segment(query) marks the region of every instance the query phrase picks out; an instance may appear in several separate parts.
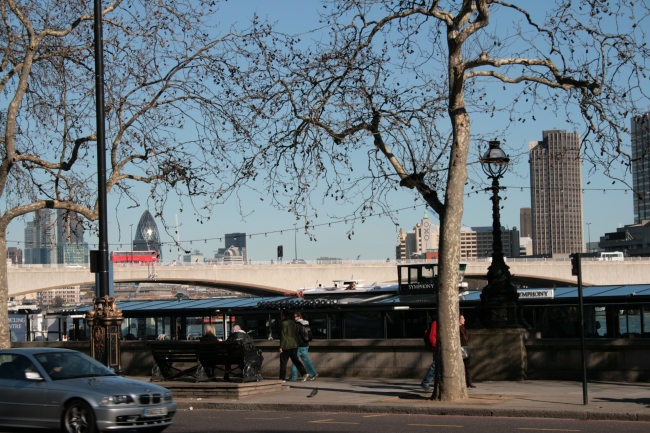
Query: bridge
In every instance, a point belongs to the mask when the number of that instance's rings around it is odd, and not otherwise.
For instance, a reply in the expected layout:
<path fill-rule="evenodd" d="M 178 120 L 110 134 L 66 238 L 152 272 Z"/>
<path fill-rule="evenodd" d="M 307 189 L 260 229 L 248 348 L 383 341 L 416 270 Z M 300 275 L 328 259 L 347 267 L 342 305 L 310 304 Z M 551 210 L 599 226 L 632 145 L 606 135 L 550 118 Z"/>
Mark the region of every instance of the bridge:
<path fill-rule="evenodd" d="M 328 285 L 335 279 L 361 279 L 368 284 L 375 282 L 393 282 L 397 280 L 396 264 L 391 262 L 350 261 L 346 263 L 330 264 L 309 263 L 305 264 L 261 264 L 213 265 L 200 263 L 174 267 L 169 264 L 160 264 L 153 267 L 144 265 L 130 264 L 114 266 L 114 282 L 119 283 L 154 282 L 166 284 L 181 284 L 225 289 L 257 295 L 275 295 L 305 287 L 313 287 L 320 283 Z M 79 285 L 94 285 L 95 280 L 88 268 L 58 265 L 21 265 L 8 267 L 9 296 L 23 295 L 50 289 Z M 626 258 L 626 261 L 599 261 L 591 259 L 582 259 L 583 285 L 609 285 L 642 284 L 650 282 L 650 258 Z M 532 287 L 573 286 L 577 284 L 576 277 L 571 276 L 571 264 L 569 259 L 520 259 L 508 259 L 507 263 L 513 276 L 513 283 Z M 485 279 L 489 260 L 467 261 L 465 279 Z"/>

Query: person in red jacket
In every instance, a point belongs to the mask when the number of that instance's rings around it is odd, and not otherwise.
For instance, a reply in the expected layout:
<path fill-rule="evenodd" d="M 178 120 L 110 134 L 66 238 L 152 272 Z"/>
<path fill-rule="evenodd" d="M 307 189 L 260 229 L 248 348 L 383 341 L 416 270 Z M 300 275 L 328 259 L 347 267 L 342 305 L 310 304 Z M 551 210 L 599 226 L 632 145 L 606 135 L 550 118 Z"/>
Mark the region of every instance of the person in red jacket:
<path fill-rule="evenodd" d="M 422 387 L 424 391 L 431 391 L 430 384 L 434 379 L 435 375 L 435 360 L 436 356 L 437 334 L 437 321 L 434 319 L 429 329 L 425 331 L 424 339 L 427 346 L 432 350 L 433 356 L 433 360 L 431 365 L 425 377 L 422 381 L 420 386 Z"/>

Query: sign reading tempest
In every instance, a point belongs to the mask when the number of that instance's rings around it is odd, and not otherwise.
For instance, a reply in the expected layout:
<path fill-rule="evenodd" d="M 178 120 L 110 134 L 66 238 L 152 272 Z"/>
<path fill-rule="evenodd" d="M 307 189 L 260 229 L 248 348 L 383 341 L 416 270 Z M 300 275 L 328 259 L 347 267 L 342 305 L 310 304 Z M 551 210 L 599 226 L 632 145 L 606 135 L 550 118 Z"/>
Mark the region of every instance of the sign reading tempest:
<path fill-rule="evenodd" d="M 532 299 L 554 299 L 554 289 L 518 289 L 519 297 L 521 299 L 525 298 Z"/>

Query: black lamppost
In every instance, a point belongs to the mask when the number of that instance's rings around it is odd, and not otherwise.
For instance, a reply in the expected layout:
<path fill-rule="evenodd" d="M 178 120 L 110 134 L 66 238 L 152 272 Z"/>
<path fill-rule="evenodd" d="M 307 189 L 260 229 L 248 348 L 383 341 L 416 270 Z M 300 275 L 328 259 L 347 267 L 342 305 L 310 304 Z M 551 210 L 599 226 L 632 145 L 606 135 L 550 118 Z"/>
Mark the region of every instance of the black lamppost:
<path fill-rule="evenodd" d="M 91 331 L 91 344 L 90 353 L 93 358 L 107 366 L 114 368 L 117 372 L 121 372 L 120 338 L 121 326 L 123 319 L 122 311 L 116 307 L 114 298 L 109 296 L 109 264 L 107 218 L 106 165 L 104 88 L 103 45 L 102 12 L 102 0 L 94 0 L 94 34 L 95 72 L 97 143 L 98 229 L 98 250 L 90 252 L 91 262 L 91 272 L 96 273 L 96 296 L 94 300 L 93 309 L 87 312 L 86 319 Z"/>
<path fill-rule="evenodd" d="M 520 317 L 521 312 L 517 305 L 519 295 L 516 289 L 511 283 L 511 275 L 504 259 L 503 248 L 501 236 L 499 184 L 499 180 L 506 171 L 509 163 L 509 158 L 499 146 L 500 141 L 490 141 L 488 151 L 479 160 L 485 173 L 492 182 L 492 186 L 486 189 L 486 191 L 492 190 L 493 230 L 493 245 L 492 262 L 488 269 L 487 278 L 488 284 L 482 289 L 481 299 L 484 309 L 483 324 L 488 327 L 522 327 Z"/>

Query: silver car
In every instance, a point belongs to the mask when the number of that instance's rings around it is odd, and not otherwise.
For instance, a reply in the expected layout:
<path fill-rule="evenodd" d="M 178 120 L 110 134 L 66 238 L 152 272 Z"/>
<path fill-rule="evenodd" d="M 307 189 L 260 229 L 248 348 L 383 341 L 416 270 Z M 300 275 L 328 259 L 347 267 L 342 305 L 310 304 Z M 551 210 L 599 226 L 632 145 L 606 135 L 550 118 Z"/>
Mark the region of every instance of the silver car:
<path fill-rule="evenodd" d="M 148 432 L 160 432 L 171 425 L 177 406 L 172 400 L 171 392 L 163 387 L 118 376 L 97 361 L 77 351 L 52 348 L 21 348 L 0 350 L 0 426 L 48 429 L 60 429 L 65 432 L 90 433 L 101 431 L 130 430 L 135 429 Z"/>

